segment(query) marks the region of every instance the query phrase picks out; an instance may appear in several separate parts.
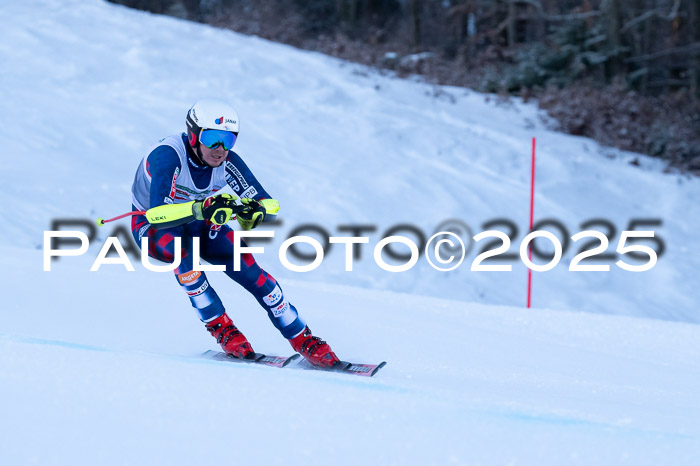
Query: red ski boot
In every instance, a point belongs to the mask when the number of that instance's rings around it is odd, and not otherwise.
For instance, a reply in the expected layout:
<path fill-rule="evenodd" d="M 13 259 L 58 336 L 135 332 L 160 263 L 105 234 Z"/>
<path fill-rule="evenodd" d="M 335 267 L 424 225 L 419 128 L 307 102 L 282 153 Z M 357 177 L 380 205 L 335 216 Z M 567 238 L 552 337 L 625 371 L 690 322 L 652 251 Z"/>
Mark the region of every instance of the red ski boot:
<path fill-rule="evenodd" d="M 316 366 L 331 367 L 335 365 L 339 360 L 328 344 L 318 337 L 313 336 L 308 326 L 307 326 L 302 333 L 294 338 L 289 340 L 294 350 L 302 354 L 307 361 Z"/>
<path fill-rule="evenodd" d="M 219 317 L 205 324 L 206 329 L 215 337 L 217 341 L 221 346 L 225 353 L 238 358 L 244 358 L 254 351 L 246 338 L 236 327 L 225 312 Z"/>

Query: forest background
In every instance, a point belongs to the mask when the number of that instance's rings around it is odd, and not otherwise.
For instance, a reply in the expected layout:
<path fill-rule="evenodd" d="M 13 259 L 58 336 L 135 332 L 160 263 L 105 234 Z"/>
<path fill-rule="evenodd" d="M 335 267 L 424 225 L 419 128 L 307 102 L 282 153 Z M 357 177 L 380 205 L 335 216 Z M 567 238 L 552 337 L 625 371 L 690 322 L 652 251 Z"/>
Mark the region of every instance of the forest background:
<path fill-rule="evenodd" d="M 700 175 L 700 0 L 286 0 L 109 0 L 125 6 L 196 21 L 322 53 L 407 76 L 418 75 L 430 83 L 460 86 L 494 94 L 505 101 L 511 96 L 535 100 L 555 121 L 558 130 L 595 139 L 602 144 L 665 159 L 669 169 Z"/>

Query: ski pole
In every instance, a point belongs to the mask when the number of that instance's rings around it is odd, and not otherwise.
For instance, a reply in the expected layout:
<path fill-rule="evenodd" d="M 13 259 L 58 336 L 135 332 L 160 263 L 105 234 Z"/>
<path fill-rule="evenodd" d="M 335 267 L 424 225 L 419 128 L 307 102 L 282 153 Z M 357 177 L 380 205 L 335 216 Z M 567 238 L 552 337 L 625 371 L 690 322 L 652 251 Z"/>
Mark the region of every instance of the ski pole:
<path fill-rule="evenodd" d="M 108 219 L 98 218 L 96 222 L 98 226 L 102 226 L 106 223 L 118 220 L 125 217 L 137 215 L 144 215 L 147 213 L 144 211 L 131 211 L 110 219 Z"/>
<path fill-rule="evenodd" d="M 107 223 L 118 220 L 125 217 L 139 215 L 145 215 L 147 211 L 132 211 L 120 215 L 110 219 L 97 218 L 96 222 L 98 226 L 104 226 L 105 223 Z M 238 214 L 243 213 L 249 208 L 244 205 L 236 205 L 232 207 L 233 214 Z"/>

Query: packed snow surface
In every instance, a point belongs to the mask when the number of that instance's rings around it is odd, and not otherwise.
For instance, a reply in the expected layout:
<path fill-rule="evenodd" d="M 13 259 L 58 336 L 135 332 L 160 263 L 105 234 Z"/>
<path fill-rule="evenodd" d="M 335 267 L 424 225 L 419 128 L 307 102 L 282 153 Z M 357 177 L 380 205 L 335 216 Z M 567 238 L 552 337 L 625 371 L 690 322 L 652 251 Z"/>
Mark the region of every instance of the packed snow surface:
<path fill-rule="evenodd" d="M 7 295 L 0 318 L 0 464 L 397 464 L 534 464 L 695 464 L 700 453 L 700 353 L 699 270 L 700 181 L 669 172 L 656 160 L 599 146 L 593 141 L 555 132 L 533 103 L 504 102 L 472 91 L 402 79 L 317 54 L 198 24 L 137 11 L 96 0 L 0 2 L 0 99 L 3 103 L 1 171 L 4 190 L 0 277 Z M 130 211 L 132 177 L 147 148 L 158 139 L 184 130 L 185 111 L 202 96 L 231 101 L 241 117 L 242 132 L 235 148 L 283 208 L 274 238 L 256 258 L 277 279 L 315 333 L 327 340 L 344 360 L 389 363 L 374 379 L 291 368 L 281 369 L 206 360 L 200 354 L 216 347 L 171 275 L 146 271 L 133 255 L 134 273 L 114 263 L 89 271 L 107 237 L 130 225 L 126 219 L 100 229 L 86 254 L 52 261 L 50 273 L 43 270 L 44 234 L 56 220 L 93 220 Z M 460 221 L 469 251 L 462 265 L 447 273 L 434 270 L 423 255 L 411 270 L 392 274 L 373 261 L 373 248 L 388 231 L 420 241 L 446 226 Z M 348 273 L 342 245 L 334 245 L 319 268 L 302 274 L 285 269 L 276 254 L 283 240 L 297 228 L 308 224 L 333 236 L 352 236 L 352 227 L 371 226 L 360 234 L 370 238 Z M 524 308 L 528 272 L 517 254 L 529 222 L 531 139 L 538 141 L 534 219 L 567 244 L 561 261 L 552 271 L 533 273 L 533 309 Z M 286 355 L 292 352 L 254 300 L 222 274 L 209 273 L 210 281 L 257 351 Z M 472 236 L 491 228 L 511 233 L 510 259 L 489 264 L 513 265 L 509 272 L 477 272 L 469 269 L 489 238 L 475 244 Z M 615 253 L 622 230 L 654 230 L 655 238 L 639 241 L 660 253 L 657 264 L 648 272 L 628 272 L 614 263 L 620 259 L 637 266 L 646 261 Z M 588 238 L 575 243 L 569 237 L 588 228 L 609 235 L 608 258 L 592 258 L 588 264 L 609 264 L 610 272 L 572 272 L 568 266 Z M 542 250 L 553 251 L 547 240 L 537 240 Z"/>

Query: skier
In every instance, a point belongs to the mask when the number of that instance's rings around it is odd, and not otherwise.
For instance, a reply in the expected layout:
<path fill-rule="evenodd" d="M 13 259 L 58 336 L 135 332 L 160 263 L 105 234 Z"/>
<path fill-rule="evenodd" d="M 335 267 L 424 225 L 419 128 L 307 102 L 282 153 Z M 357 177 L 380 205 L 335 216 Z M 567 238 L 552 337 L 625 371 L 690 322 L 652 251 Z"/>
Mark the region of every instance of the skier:
<path fill-rule="evenodd" d="M 199 237 L 201 257 L 213 265 L 226 265 L 225 274 L 252 294 L 266 311 L 273 324 L 290 343 L 294 350 L 300 353 L 314 366 L 333 367 L 339 360 L 328 344 L 312 334 L 309 328 L 299 316 L 297 310 L 286 298 L 279 283 L 259 266 L 251 254 L 241 254 L 241 271 L 233 271 L 233 244 L 234 230 L 227 225 L 237 204 L 235 195 L 214 193 L 229 185 L 245 209 L 235 217 L 244 230 L 255 228 L 262 222 L 273 220 L 279 210 L 279 203 L 268 194 L 237 153 L 231 150 L 238 136 L 240 124 L 236 111 L 225 102 L 209 99 L 196 102 L 189 110 L 186 117 L 187 132 L 166 137 L 152 147 L 139 165 L 132 187 L 133 210 L 148 211 L 146 215 L 133 215 L 131 232 L 140 248 L 143 235 L 148 238 L 148 256 L 166 262 L 172 262 L 175 255 L 175 237 L 181 238 L 181 263 L 175 270 L 176 277 L 208 331 L 213 335 L 226 353 L 239 358 L 245 358 L 253 353 L 251 345 L 227 314 L 220 298 L 208 282 L 204 271 L 193 271 L 192 238 Z"/>

